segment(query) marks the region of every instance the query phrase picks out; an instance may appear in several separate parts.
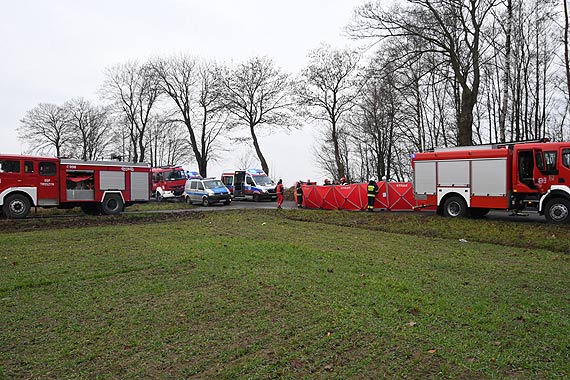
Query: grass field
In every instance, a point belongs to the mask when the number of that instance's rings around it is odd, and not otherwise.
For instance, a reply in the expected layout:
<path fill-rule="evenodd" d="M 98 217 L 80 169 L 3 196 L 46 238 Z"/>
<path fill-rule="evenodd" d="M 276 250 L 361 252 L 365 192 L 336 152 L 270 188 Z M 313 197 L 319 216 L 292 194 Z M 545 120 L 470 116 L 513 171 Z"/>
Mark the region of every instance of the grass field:
<path fill-rule="evenodd" d="M 21 226 L 37 223 L 37 231 L 0 233 L 0 378 L 13 379 L 83 378 L 308 379 L 444 378 L 459 379 L 557 379 L 570 377 L 570 226 L 557 226 L 492 222 L 484 220 L 451 220 L 424 216 L 290 210 L 209 212 L 191 212 L 175 222 L 162 220 L 157 224 L 133 215 L 108 218 L 86 218 L 90 221 L 110 220 L 110 224 L 69 228 L 70 222 L 23 222 Z"/>

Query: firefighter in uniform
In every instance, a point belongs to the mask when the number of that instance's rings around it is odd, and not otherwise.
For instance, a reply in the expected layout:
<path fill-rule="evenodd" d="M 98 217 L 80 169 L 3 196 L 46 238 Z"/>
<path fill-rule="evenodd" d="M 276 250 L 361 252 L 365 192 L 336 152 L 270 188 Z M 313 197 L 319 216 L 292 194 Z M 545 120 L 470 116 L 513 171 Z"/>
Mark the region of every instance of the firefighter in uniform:
<path fill-rule="evenodd" d="M 283 198 L 284 200 L 283 193 L 283 188 L 282 179 L 279 179 L 279 180 L 276 187 L 277 201 L 277 208 L 280 209 L 282 208 Z"/>
<path fill-rule="evenodd" d="M 367 188 L 368 198 L 368 211 L 373 213 L 375 198 L 378 193 L 379 189 L 377 184 L 374 178 L 370 178 Z"/>
<path fill-rule="evenodd" d="M 302 207 L 302 203 L 303 193 L 302 186 L 303 182 L 300 180 L 299 180 L 296 185 L 295 191 L 297 204 L 297 207 Z"/>

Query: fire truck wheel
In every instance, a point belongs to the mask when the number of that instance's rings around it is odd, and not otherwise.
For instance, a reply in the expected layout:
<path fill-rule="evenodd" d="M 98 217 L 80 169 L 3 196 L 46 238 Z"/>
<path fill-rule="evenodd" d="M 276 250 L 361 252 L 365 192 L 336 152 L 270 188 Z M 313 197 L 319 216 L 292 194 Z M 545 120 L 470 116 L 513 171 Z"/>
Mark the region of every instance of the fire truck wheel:
<path fill-rule="evenodd" d="M 164 201 L 164 197 L 162 195 L 159 191 L 156 191 L 156 200 L 157 202 L 161 202 Z"/>
<path fill-rule="evenodd" d="M 210 205 L 210 203 L 208 197 L 203 197 L 202 202 L 203 206 L 207 206 L 206 207 Z"/>
<path fill-rule="evenodd" d="M 113 215 L 122 212 L 124 207 L 122 199 L 118 194 L 110 194 L 105 197 L 101 205 L 101 209 L 103 214 L 108 215 Z"/>
<path fill-rule="evenodd" d="M 25 218 L 28 214 L 30 210 L 31 204 L 30 200 L 24 195 L 18 194 L 14 194 L 6 198 L 3 208 L 3 212 L 6 217 L 10 219 L 20 219 Z"/>
<path fill-rule="evenodd" d="M 444 216 L 449 217 L 462 217 L 466 216 L 467 212 L 467 207 L 466 203 L 463 198 L 456 196 L 452 196 L 445 201 L 443 211 Z"/>
<path fill-rule="evenodd" d="M 559 224 L 564 223 L 568 223 L 570 220 L 570 202 L 563 198 L 556 198 L 551 200 L 546 204 L 545 209 L 545 214 L 546 220 L 550 223 L 555 223 Z"/>

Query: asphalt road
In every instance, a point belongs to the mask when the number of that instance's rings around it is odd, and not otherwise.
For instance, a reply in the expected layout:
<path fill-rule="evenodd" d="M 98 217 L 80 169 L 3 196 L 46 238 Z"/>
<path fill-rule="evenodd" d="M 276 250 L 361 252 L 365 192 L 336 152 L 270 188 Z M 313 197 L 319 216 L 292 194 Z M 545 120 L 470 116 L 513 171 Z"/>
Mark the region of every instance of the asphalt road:
<path fill-rule="evenodd" d="M 525 223 L 547 223 L 544 217 L 535 212 L 529 212 L 517 215 L 512 215 L 512 212 L 508 211 L 492 210 L 484 219 L 510 222 Z M 228 206 L 217 204 L 207 207 L 199 207 L 198 210 L 203 211 L 241 210 L 254 209 L 276 209 L 277 205 L 277 201 L 265 201 L 259 202 L 247 201 L 234 201 Z M 291 201 L 285 201 L 282 207 L 285 209 L 293 209 L 297 208 L 295 202 Z M 434 211 L 419 211 L 420 214 L 427 215 L 434 215 Z M 177 212 L 174 210 L 165 210 L 163 211 L 155 211 L 158 212 Z M 190 211 L 187 209 L 183 209 L 179 212 Z M 386 212 L 384 211 L 375 211 L 378 212 Z"/>

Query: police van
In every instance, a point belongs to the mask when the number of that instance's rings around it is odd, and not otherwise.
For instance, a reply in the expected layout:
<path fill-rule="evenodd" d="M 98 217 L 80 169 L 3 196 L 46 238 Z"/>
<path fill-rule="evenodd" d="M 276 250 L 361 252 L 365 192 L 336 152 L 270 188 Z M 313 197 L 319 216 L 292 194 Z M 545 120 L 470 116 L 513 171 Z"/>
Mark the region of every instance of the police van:
<path fill-rule="evenodd" d="M 232 201 L 232 197 L 229 190 L 220 180 L 213 178 L 196 178 L 187 180 L 184 193 L 185 202 L 189 204 L 196 203 L 200 203 L 204 206 L 208 206 L 216 203 L 221 202 L 225 205 L 229 205 Z"/>
<path fill-rule="evenodd" d="M 275 182 L 262 170 L 258 169 L 244 169 L 246 170 L 224 171 L 221 176 L 221 181 L 223 182 L 233 195 L 235 199 L 244 199 L 253 200 L 257 202 L 265 199 L 268 200 L 276 200 L 277 198 Z"/>

